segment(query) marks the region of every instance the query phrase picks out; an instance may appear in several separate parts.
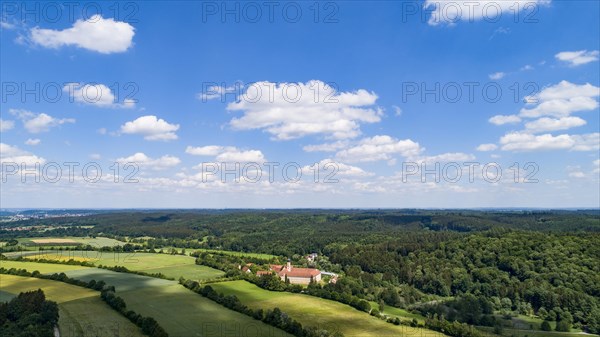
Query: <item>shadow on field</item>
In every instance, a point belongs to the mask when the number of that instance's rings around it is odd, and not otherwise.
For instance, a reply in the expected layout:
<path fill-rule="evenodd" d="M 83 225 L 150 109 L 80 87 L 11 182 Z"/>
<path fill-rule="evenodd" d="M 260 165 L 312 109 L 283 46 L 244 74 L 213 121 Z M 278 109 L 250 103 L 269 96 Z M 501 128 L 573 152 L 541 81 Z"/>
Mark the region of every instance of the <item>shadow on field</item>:
<path fill-rule="evenodd" d="M 65 273 L 68 277 L 89 282 L 90 280 L 103 281 L 108 285 L 115 286 L 117 293 L 120 292 L 149 287 L 157 287 L 176 284 L 176 282 L 167 280 L 144 276 L 127 273 L 122 273 L 96 268 L 88 268 L 84 269 L 67 271 Z"/>

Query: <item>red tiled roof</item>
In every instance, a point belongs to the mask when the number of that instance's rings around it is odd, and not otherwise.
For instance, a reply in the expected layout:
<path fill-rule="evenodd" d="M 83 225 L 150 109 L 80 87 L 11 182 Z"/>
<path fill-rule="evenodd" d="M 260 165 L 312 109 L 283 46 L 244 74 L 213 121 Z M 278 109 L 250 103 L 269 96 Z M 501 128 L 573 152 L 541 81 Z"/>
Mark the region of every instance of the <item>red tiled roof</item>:
<path fill-rule="evenodd" d="M 289 277 L 306 278 L 315 277 L 321 273 L 318 269 L 310 268 L 302 268 L 292 267 L 290 271 L 287 270 L 287 266 L 281 265 L 270 265 L 271 271 L 258 271 L 256 275 L 265 275 L 274 272 L 281 277 L 285 277 L 286 274 Z"/>
<path fill-rule="evenodd" d="M 281 271 L 283 267 L 282 265 L 270 265 L 270 269 L 271 269 L 277 272 Z"/>
<path fill-rule="evenodd" d="M 286 274 L 288 277 L 292 277 L 307 278 L 314 277 L 320 274 L 320 272 L 318 269 L 310 268 L 292 268 L 289 272 L 285 269 L 277 273 L 281 276 L 285 276 Z"/>

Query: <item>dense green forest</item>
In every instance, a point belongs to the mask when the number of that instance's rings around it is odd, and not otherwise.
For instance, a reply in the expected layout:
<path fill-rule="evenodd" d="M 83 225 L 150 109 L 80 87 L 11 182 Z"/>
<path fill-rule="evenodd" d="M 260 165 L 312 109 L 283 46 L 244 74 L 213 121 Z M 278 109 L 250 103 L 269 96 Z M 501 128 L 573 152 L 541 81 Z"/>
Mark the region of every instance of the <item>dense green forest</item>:
<path fill-rule="evenodd" d="M 320 256 L 315 267 L 343 275 L 336 284 L 312 285 L 308 291 L 317 296 L 345 301 L 361 299 L 417 312 L 427 317 L 435 317 L 475 325 L 494 326 L 498 324 L 498 316 L 536 315 L 547 322 L 555 321 L 557 329 L 579 328 L 600 335 L 600 213 L 594 210 L 580 211 L 369 210 L 336 210 L 258 211 L 238 210 L 216 211 L 175 211 L 161 211 L 101 213 L 87 216 L 21 221 L 7 226 L 46 225 L 65 226 L 51 231 L 37 232 L 11 231 L 6 225 L 0 236 L 5 241 L 19 237 L 80 235 L 105 236 L 129 239 L 147 249 L 166 247 L 206 248 L 270 254 L 292 259 L 295 264 L 307 264 L 302 256 L 315 251 Z M 241 262 L 250 262 L 239 257 L 203 254 L 200 263 L 231 271 Z M 285 285 L 269 285 L 276 287 L 286 290 Z"/>
<path fill-rule="evenodd" d="M 38 290 L 18 294 L 19 295 L 8 302 L 0 302 L 0 325 L 3 336 L 13 336 L 17 337 L 21 336 L 36 337 L 54 337 L 54 328 L 58 322 L 59 313 L 57 303 L 46 300 L 43 290 Z"/>

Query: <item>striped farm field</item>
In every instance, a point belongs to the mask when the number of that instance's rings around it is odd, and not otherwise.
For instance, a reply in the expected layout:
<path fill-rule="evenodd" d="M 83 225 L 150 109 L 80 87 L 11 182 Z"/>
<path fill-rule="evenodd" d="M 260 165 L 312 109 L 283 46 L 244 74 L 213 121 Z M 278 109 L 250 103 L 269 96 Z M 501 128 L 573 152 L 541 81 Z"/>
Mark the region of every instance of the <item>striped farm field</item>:
<path fill-rule="evenodd" d="M 101 280 L 107 284 L 115 287 L 117 293 L 136 289 L 147 288 L 154 288 L 176 284 L 176 282 L 162 279 L 138 275 L 130 273 L 126 273 L 116 272 L 104 269 L 94 268 L 78 269 L 64 272 L 68 277 L 88 282 L 92 280 L 100 281 Z"/>
<path fill-rule="evenodd" d="M 25 269 L 31 272 L 36 271 L 36 270 L 43 274 L 48 274 L 64 272 L 75 270 L 86 269 L 86 267 L 75 265 L 52 264 L 44 263 L 30 262 L 26 262 L 6 260 L 0 260 L 0 267 L 7 269 L 15 268 L 16 269 Z"/>
<path fill-rule="evenodd" d="M 78 242 L 71 239 L 64 239 L 57 238 L 53 239 L 30 239 L 30 241 L 37 244 L 48 245 L 54 244 L 57 245 L 67 245 L 78 244 Z"/>
<path fill-rule="evenodd" d="M 173 281 L 126 273 L 115 272 L 103 269 L 81 267 L 77 269 L 65 270 L 60 267 L 78 267 L 67 265 L 12 261 L 1 261 L 9 263 L 11 268 L 25 269 L 30 271 L 43 269 L 46 273 L 64 272 L 68 277 L 85 281 L 96 280 L 105 282 L 109 285 L 115 286 L 117 295 L 124 299 L 128 308 L 140 314 L 155 318 L 164 329 L 172 336 L 234 337 L 238 336 L 259 337 L 292 337 L 283 331 L 244 315 L 226 308 L 191 291 Z M 57 302 L 78 300 L 77 304 L 82 303 L 84 299 L 98 295 L 98 292 L 60 282 L 33 278 L 23 278 L 47 292 L 49 298 L 55 298 Z M 11 282 L 10 286 L 5 286 L 4 277 L 15 278 L 14 276 L 2 274 L 0 278 L 2 285 L 0 289 L 0 298 L 5 298 L 31 287 L 23 282 L 19 285 Z M 61 310 L 61 317 L 65 318 L 72 317 L 72 322 L 80 322 L 73 305 L 64 309 L 65 315 Z M 108 319 L 106 323 L 107 328 L 115 325 Z M 113 333 L 100 333 L 96 336 L 116 335 Z M 119 334 L 119 336 L 138 336 L 131 334 Z M 72 292 L 66 292 L 64 285 Z M 44 265 L 51 268 L 40 268 Z M 85 320 L 80 323 L 84 325 Z"/>
<path fill-rule="evenodd" d="M 154 317 L 165 330 L 172 336 L 235 337 L 239 336 L 254 337 L 292 337 L 281 330 L 245 315 L 226 308 L 189 290 L 178 284 L 168 286 L 160 287 L 149 287 L 118 293 L 128 305 L 142 315 Z"/>
<path fill-rule="evenodd" d="M 55 246 L 66 246 L 89 245 L 95 248 L 121 246 L 125 244 L 125 242 L 105 237 L 35 237 L 31 238 L 24 238 L 18 239 L 19 243 L 25 246 L 41 247 L 46 246 L 46 247 Z"/>
<path fill-rule="evenodd" d="M 57 302 L 59 307 L 59 328 L 61 337 L 82 336 L 106 336 L 113 335 L 137 337 L 144 336 L 140 329 L 124 317 L 115 311 L 100 299 L 99 292 L 93 290 L 56 281 L 1 274 L 0 290 L 1 294 L 11 294 L 15 296 L 21 292 L 42 289 L 48 299 Z"/>
<path fill-rule="evenodd" d="M 83 251 L 56 251 L 29 252 L 23 255 L 26 259 L 41 259 L 67 261 L 70 259 L 79 260 L 84 260 L 97 266 L 101 265 L 106 266 L 122 266 L 133 271 L 139 271 L 147 273 L 161 273 L 170 278 L 177 279 L 181 277 L 194 280 L 204 280 L 217 278 L 223 276 L 225 272 L 209 267 L 195 264 L 195 259 L 191 256 L 150 253 L 143 253 L 133 252 L 129 253 L 119 252 Z"/>

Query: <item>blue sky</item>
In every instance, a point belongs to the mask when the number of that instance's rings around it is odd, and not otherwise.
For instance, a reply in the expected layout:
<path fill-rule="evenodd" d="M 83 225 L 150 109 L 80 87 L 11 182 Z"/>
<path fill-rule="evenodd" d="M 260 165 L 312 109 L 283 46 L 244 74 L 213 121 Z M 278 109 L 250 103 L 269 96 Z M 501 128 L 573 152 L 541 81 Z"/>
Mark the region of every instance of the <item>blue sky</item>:
<path fill-rule="evenodd" d="M 91 2 L 69 7 L 68 3 L 3 2 L 1 31 L 2 207 L 180 207 L 185 208 L 294 207 L 598 207 L 600 203 L 600 125 L 598 103 L 600 96 L 600 4 L 596 1 L 427 1 L 276 2 L 270 14 L 268 2 Z M 102 169 L 99 179 L 83 179 L 85 164 Z M 234 168 L 236 163 L 247 169 L 222 177 L 223 166 Z M 286 163 L 293 178 L 299 166 L 303 175 L 298 181 L 282 175 Z M 129 184 L 122 181 L 133 169 L 123 167 L 130 162 L 138 168 Z M 67 161 L 79 163 L 69 181 Z M 316 163 L 321 170 L 316 183 L 310 165 Z M 436 174 L 423 175 L 423 169 L 434 169 L 439 165 Z M 280 163 L 271 172 L 264 162 Z M 245 179 L 261 171 L 261 179 Z"/>

